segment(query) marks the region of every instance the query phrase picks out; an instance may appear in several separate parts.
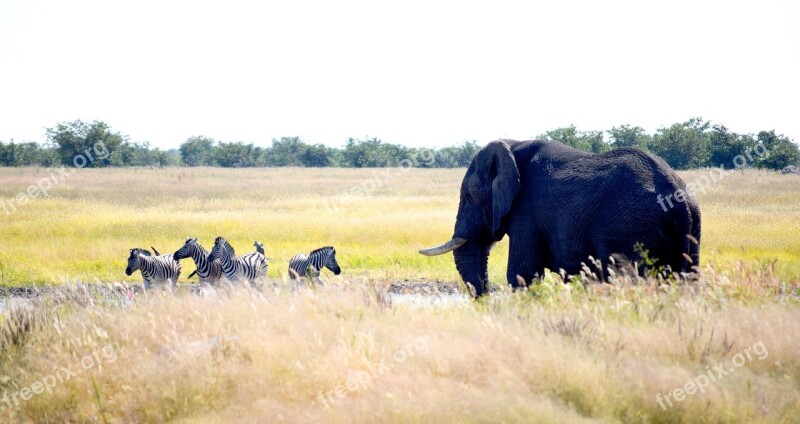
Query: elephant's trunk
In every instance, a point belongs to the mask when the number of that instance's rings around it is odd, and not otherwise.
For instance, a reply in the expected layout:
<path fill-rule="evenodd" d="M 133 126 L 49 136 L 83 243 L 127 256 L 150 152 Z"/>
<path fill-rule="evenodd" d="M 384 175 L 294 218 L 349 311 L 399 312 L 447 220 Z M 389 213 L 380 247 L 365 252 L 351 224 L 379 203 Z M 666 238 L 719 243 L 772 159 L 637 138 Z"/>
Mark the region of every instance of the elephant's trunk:
<path fill-rule="evenodd" d="M 470 242 L 463 245 L 454 251 L 454 256 L 456 267 L 464 282 L 468 283 L 474 287 L 476 296 L 482 296 L 486 291 L 486 286 L 488 282 L 488 259 L 490 248 L 489 246 L 481 246 Z"/>

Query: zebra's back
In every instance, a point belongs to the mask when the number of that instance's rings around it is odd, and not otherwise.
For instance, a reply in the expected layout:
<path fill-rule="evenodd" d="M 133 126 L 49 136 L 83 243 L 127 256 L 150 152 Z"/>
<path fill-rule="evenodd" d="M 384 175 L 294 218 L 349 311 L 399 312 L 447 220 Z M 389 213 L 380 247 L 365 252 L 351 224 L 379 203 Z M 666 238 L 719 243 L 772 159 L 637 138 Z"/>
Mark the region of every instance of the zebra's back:
<path fill-rule="evenodd" d="M 181 272 L 181 267 L 178 261 L 174 259 L 171 254 L 166 254 L 158 256 L 151 257 L 149 261 L 146 261 L 147 269 L 142 274 L 146 283 L 159 285 L 168 283 L 173 286 L 177 283 Z"/>
<path fill-rule="evenodd" d="M 315 269 L 309 270 L 310 261 L 308 255 L 304 254 L 296 254 L 290 259 L 288 268 L 288 272 L 291 279 L 295 279 L 299 277 L 306 277 L 307 273 L 314 277 L 319 276 L 319 271 Z"/>
<path fill-rule="evenodd" d="M 253 283 L 253 280 L 266 276 L 268 266 L 265 256 L 257 252 L 254 252 L 233 258 L 228 267 L 222 266 L 221 269 L 223 276 L 232 282 L 238 282 L 244 280 Z"/>
<path fill-rule="evenodd" d="M 304 277 L 308 268 L 308 256 L 301 253 L 299 253 L 291 257 L 293 258 L 289 259 L 289 277 L 293 280 L 299 277 Z"/>
<path fill-rule="evenodd" d="M 247 278 L 251 280 L 266 276 L 268 265 L 266 258 L 261 252 L 253 252 L 242 256 L 241 259 L 245 265 L 245 273 Z"/>

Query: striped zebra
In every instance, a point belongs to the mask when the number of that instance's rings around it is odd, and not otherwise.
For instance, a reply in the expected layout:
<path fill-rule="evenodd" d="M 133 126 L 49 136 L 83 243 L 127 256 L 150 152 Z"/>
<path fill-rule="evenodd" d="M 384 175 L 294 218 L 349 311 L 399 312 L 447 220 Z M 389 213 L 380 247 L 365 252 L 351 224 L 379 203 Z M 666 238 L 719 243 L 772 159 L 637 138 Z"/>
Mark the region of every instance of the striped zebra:
<path fill-rule="evenodd" d="M 130 276 L 137 270 L 141 272 L 143 279 L 144 288 L 149 289 L 154 285 L 161 285 L 169 282 L 170 287 L 174 288 L 178 280 L 181 271 L 181 267 L 178 261 L 174 259 L 172 255 L 168 255 L 152 256 L 150 251 L 138 248 L 130 249 L 130 254 L 126 271 L 126 275 Z"/>
<path fill-rule="evenodd" d="M 193 238 L 187 237 L 184 245 L 172 255 L 177 260 L 191 257 L 195 263 L 196 269 L 188 278 L 190 278 L 197 272 L 201 283 L 216 284 L 222 276 L 220 260 L 216 260 L 212 261 L 208 259 L 209 253 L 197 242 L 197 238 Z"/>
<path fill-rule="evenodd" d="M 263 254 L 256 252 L 249 253 L 242 256 L 236 256 L 234 249 L 223 237 L 217 237 L 208 259 L 213 260 L 219 259 L 221 266 L 223 276 L 232 282 L 247 281 L 254 285 L 256 279 L 266 276 L 268 266 L 267 261 Z"/>
<path fill-rule="evenodd" d="M 341 271 L 336 259 L 336 253 L 335 248 L 331 246 L 327 246 L 314 250 L 309 255 L 302 254 L 298 254 L 292 257 L 289 262 L 288 272 L 291 279 L 296 279 L 302 277 L 308 277 L 319 282 L 320 271 L 325 267 L 332 271 L 335 275 L 339 275 Z"/>

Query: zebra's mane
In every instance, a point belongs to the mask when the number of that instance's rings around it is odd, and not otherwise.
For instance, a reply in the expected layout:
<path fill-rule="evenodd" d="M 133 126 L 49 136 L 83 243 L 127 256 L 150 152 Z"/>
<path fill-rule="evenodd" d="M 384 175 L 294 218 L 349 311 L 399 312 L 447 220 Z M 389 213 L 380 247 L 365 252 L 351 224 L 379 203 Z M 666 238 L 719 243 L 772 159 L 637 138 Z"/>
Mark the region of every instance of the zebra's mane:
<path fill-rule="evenodd" d="M 139 254 L 146 256 L 152 256 L 151 252 L 147 250 L 143 249 L 137 249 L 139 248 L 135 249 L 138 250 Z"/>
<path fill-rule="evenodd" d="M 314 251 L 310 252 L 310 255 L 312 255 L 318 252 L 327 251 L 329 251 L 325 253 L 330 253 L 334 251 L 334 247 L 332 246 L 325 246 L 327 247 L 323 247 L 313 250 Z"/>
<path fill-rule="evenodd" d="M 222 237 L 218 237 L 215 241 L 215 245 L 220 244 L 221 244 L 220 249 L 225 249 L 230 252 L 231 257 L 232 256 L 237 256 L 233 247 L 227 240 Z"/>
<path fill-rule="evenodd" d="M 208 256 L 209 252 L 198 242 L 195 242 L 194 245 L 200 252 L 206 256 Z"/>
<path fill-rule="evenodd" d="M 191 240 L 191 246 L 193 246 L 199 250 L 203 255 L 207 256 L 209 252 L 198 242 L 196 238 L 187 237 L 187 241 L 186 239 L 187 245 Z"/>

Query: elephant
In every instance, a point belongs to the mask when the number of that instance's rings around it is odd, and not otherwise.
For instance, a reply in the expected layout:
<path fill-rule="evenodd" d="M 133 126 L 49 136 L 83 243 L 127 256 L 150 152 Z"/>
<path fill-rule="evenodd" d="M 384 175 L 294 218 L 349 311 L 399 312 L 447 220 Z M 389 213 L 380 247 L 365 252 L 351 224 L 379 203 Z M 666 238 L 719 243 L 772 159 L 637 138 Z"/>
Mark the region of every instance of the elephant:
<path fill-rule="evenodd" d="M 488 280 L 487 265 L 491 248 L 507 234 L 509 238 L 507 281 L 514 289 L 544 275 L 545 268 L 570 275 L 578 274 L 591 256 L 602 264 L 597 273 L 604 279 L 610 265 L 650 258 L 651 266 L 686 274 L 699 264 L 699 247 L 701 232 L 701 216 L 698 203 L 682 179 L 660 158 L 635 148 L 618 148 L 602 153 L 591 153 L 574 149 L 554 140 L 496 140 L 488 144 L 476 154 L 466 172 L 460 188 L 460 200 L 452 239 L 441 245 L 420 251 L 423 255 L 432 256 L 453 252 L 456 268 L 464 282 L 474 287 L 474 294 L 479 297 L 486 292 Z"/>

